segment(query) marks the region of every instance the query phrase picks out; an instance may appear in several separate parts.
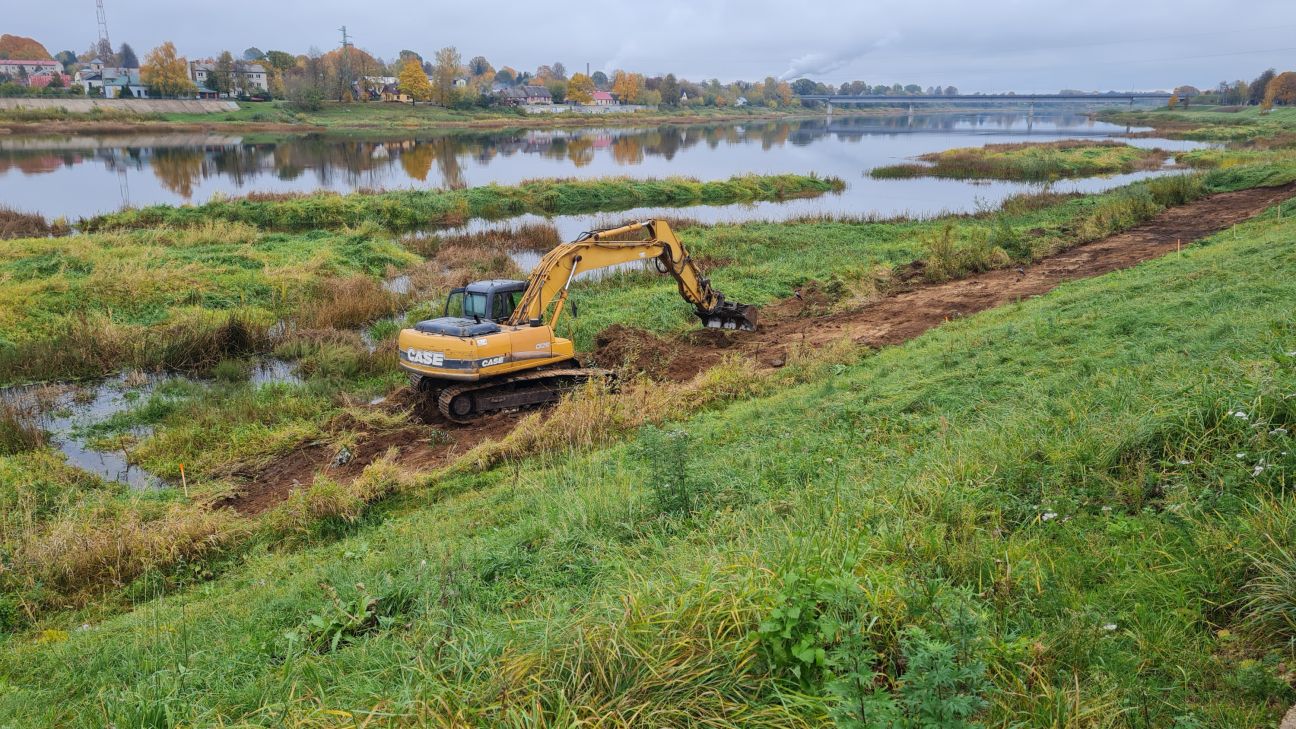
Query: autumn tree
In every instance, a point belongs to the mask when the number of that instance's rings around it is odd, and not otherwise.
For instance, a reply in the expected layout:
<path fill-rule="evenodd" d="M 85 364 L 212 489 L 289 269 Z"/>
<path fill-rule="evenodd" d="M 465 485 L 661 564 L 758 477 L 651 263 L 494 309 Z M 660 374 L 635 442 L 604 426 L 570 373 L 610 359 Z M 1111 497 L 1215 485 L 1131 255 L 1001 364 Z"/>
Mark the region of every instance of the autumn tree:
<path fill-rule="evenodd" d="M 622 103 L 631 104 L 643 103 L 641 97 L 644 87 L 644 78 L 640 74 L 617 70 L 614 74 L 611 91 Z"/>
<path fill-rule="evenodd" d="M 1275 69 L 1271 68 L 1261 73 L 1249 86 L 1248 97 L 1248 102 L 1253 105 L 1262 103 L 1267 91 L 1268 84 L 1275 78 L 1276 74 Z"/>
<path fill-rule="evenodd" d="M 1273 78 L 1267 85 L 1262 107 L 1267 110 L 1272 108 L 1275 104 L 1283 106 L 1296 105 L 1296 72 L 1284 72 Z"/>
<path fill-rule="evenodd" d="M 590 104 L 593 100 L 593 94 L 596 89 L 593 80 L 588 76 L 582 73 L 578 72 L 573 74 L 567 86 L 566 93 L 566 97 L 569 101 L 582 104 Z"/>
<path fill-rule="evenodd" d="M 420 62 L 410 58 L 401 68 L 398 78 L 398 85 L 401 91 L 410 95 L 414 102 L 431 100 L 433 93 L 433 87 Z"/>
<path fill-rule="evenodd" d="M 484 56 L 478 55 L 471 59 L 468 64 L 468 69 L 473 76 L 482 76 L 495 70 Z"/>
<path fill-rule="evenodd" d="M 2 34 L 0 38 L 0 59 L 37 60 L 52 60 L 46 48 L 40 43 L 32 38 L 7 34 Z"/>
<path fill-rule="evenodd" d="M 567 73 L 564 65 L 560 62 L 555 62 L 551 67 L 553 77 L 558 80 L 567 80 Z"/>
<path fill-rule="evenodd" d="M 154 49 L 147 55 L 140 69 L 141 80 L 150 90 L 150 94 L 165 97 L 170 97 L 192 92 L 195 88 L 189 78 L 187 59 L 177 56 L 175 45 L 168 40 Z"/>
<path fill-rule="evenodd" d="M 495 80 L 506 85 L 513 85 L 517 79 L 517 72 L 513 69 L 511 67 L 505 66 L 498 71 L 495 76 Z"/>
<path fill-rule="evenodd" d="M 440 49 L 436 54 L 431 81 L 433 89 L 433 97 L 440 105 L 449 106 L 455 101 L 455 91 L 454 82 L 461 64 L 461 57 L 457 49 L 451 46 Z"/>

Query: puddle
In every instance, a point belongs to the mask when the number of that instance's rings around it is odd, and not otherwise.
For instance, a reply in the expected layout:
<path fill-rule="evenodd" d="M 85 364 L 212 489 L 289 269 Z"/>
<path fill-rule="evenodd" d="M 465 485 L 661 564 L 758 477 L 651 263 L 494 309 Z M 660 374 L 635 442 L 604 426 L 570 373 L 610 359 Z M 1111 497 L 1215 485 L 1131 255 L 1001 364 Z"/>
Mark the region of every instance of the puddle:
<path fill-rule="evenodd" d="M 399 295 L 407 295 L 411 293 L 412 289 L 411 279 L 409 275 L 398 275 L 384 281 L 382 285 L 383 289 L 391 293 Z"/>
<path fill-rule="evenodd" d="M 208 386 L 209 381 L 174 373 L 144 374 L 137 372 L 117 375 L 91 383 L 78 384 L 24 385 L 0 389 L 0 398 L 37 415 L 34 421 L 48 433 L 50 446 L 62 452 L 68 463 L 109 481 L 116 481 L 138 490 L 157 489 L 169 485 L 166 479 L 146 471 L 130 462 L 127 450 L 99 451 L 90 447 L 89 428 L 148 401 L 149 397 L 165 384 L 178 381 Z M 248 380 L 253 385 L 301 382 L 291 362 L 270 358 L 255 362 Z M 129 434 L 139 438 L 149 435 L 149 428 L 133 428 Z"/>

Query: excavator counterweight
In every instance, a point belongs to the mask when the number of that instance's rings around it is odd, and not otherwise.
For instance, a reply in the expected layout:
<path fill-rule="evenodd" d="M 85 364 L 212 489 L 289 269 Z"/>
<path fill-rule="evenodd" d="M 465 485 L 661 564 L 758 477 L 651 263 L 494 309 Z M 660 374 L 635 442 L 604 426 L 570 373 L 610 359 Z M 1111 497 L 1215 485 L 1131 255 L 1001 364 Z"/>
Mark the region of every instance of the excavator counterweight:
<path fill-rule="evenodd" d="M 409 372 L 415 386 L 435 399 L 439 411 L 449 419 L 462 422 L 489 412 L 550 402 L 591 379 L 609 379 L 610 371 L 579 365 L 571 340 L 554 335 L 573 281 L 582 272 L 635 261 L 653 261 L 658 271 L 673 276 L 682 297 L 691 304 L 704 327 L 754 332 L 758 323 L 756 307 L 730 301 L 713 289 L 665 220 L 653 220 L 585 234 L 546 253 L 526 281 L 496 280 L 477 282 L 450 292 L 442 317 L 423 321 L 399 334 L 400 366 Z"/>

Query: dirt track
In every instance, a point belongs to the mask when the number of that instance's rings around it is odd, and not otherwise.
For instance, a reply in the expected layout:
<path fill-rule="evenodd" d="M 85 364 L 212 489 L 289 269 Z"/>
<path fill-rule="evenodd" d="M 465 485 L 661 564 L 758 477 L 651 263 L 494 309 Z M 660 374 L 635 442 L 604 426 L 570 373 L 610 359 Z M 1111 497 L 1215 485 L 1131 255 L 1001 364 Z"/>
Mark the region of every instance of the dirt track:
<path fill-rule="evenodd" d="M 629 357 L 654 364 L 649 374 L 665 379 L 687 379 L 719 362 L 727 352 L 750 351 L 767 367 L 780 367 L 790 344 L 819 346 L 845 338 L 874 347 L 903 343 L 947 321 L 1048 292 L 1063 283 L 1126 268 L 1163 255 L 1236 224 L 1296 194 L 1296 183 L 1280 187 L 1222 193 L 1166 211 L 1151 220 L 1128 231 L 1048 257 L 1024 269 L 1003 269 L 937 284 L 923 284 L 844 313 L 816 317 L 812 301 L 800 296 L 764 307 L 760 331 L 744 335 L 707 331 L 663 341 L 645 332 L 617 327 L 600 337 L 600 364 L 614 367 Z M 484 440 L 502 437 L 510 431 L 518 416 L 500 415 L 467 427 L 429 421 L 444 432 L 442 440 L 430 441 L 431 429 L 421 425 L 376 437 L 362 445 L 345 466 L 330 467 L 333 455 L 321 446 L 300 449 L 254 477 L 246 492 L 222 504 L 251 515 L 282 501 L 296 484 L 309 484 L 317 471 L 342 479 L 356 476 L 364 467 L 392 447 L 398 448 L 401 462 L 414 470 L 440 466 Z"/>

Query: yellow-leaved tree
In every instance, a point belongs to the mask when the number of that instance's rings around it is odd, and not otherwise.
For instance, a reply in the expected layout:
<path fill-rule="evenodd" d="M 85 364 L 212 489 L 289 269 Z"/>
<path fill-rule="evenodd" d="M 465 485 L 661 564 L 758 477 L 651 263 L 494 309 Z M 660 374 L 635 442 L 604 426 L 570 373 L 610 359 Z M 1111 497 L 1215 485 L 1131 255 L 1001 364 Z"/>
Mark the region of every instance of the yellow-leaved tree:
<path fill-rule="evenodd" d="M 591 77 L 579 72 L 573 75 L 568 83 L 566 97 L 569 102 L 584 104 L 590 104 L 593 100 L 593 95 L 596 89 L 595 85 Z"/>
<path fill-rule="evenodd" d="M 433 88 L 427 75 L 418 60 L 410 59 L 402 66 L 398 78 L 398 83 L 400 90 L 409 95 L 415 101 L 427 101 L 432 98 Z"/>
<path fill-rule="evenodd" d="M 629 104 L 644 103 L 641 97 L 643 90 L 644 80 L 642 75 L 619 70 L 615 72 L 612 84 L 612 92 L 621 103 Z"/>
<path fill-rule="evenodd" d="M 141 82 L 150 89 L 150 96 L 172 97 L 194 92 L 195 88 L 189 77 L 187 59 L 178 56 L 173 42 L 167 41 L 150 51 L 140 69 Z"/>
<path fill-rule="evenodd" d="M 1262 104 L 1262 108 L 1267 111 L 1275 105 L 1296 105 L 1296 72 L 1285 72 L 1276 76 L 1267 84 Z"/>
<path fill-rule="evenodd" d="M 461 57 L 457 50 L 453 47 L 446 47 L 436 52 L 433 70 L 433 92 L 435 100 L 441 105 L 450 106 L 456 98 L 455 80 L 460 71 Z"/>

